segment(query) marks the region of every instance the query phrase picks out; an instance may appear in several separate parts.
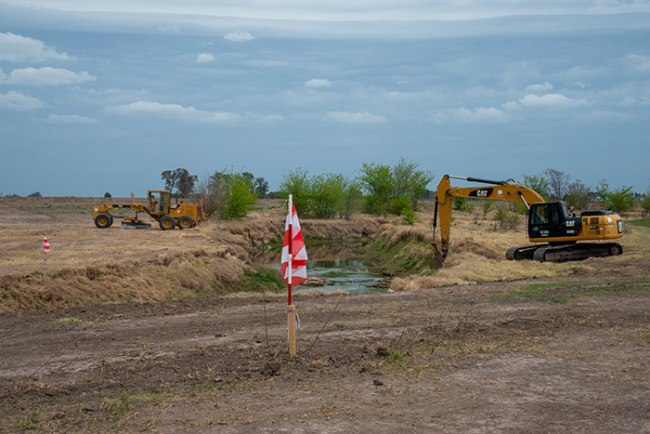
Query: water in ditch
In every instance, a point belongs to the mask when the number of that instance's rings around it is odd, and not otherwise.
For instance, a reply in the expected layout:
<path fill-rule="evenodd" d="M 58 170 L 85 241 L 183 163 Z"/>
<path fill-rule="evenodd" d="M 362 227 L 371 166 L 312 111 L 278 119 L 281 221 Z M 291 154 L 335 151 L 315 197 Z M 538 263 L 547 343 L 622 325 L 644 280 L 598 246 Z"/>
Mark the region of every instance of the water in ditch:
<path fill-rule="evenodd" d="M 384 277 L 369 271 L 369 266 L 361 261 L 344 259 L 307 261 L 307 275 L 309 279 L 308 284 L 295 285 L 293 288 L 294 291 L 313 289 L 319 289 L 333 292 L 338 290 L 342 290 L 354 294 L 373 292 L 386 292 L 387 288 L 377 287 L 377 283 L 384 279 Z M 268 266 L 280 270 L 280 264 L 275 263 L 266 265 Z"/>
<path fill-rule="evenodd" d="M 307 245 L 309 259 L 307 263 L 307 273 L 309 285 L 304 284 L 293 286 L 294 291 L 314 289 L 320 289 L 333 292 L 339 289 L 354 294 L 373 292 L 386 292 L 387 288 L 373 286 L 386 277 L 370 272 L 369 265 L 358 259 L 349 259 L 355 257 L 349 246 L 333 243 L 316 247 Z M 267 252 L 270 254 L 257 258 L 257 262 L 266 263 L 269 267 L 280 269 L 280 259 L 277 253 Z"/>
<path fill-rule="evenodd" d="M 360 261 L 352 260 L 327 260 L 325 261 L 319 261 L 307 262 L 307 274 L 311 281 L 318 280 L 322 280 L 322 285 L 299 285 L 295 287 L 298 289 L 321 289 L 327 291 L 331 291 L 342 290 L 354 294 L 370 292 L 386 292 L 387 288 L 374 287 L 383 277 L 369 271 L 369 267 Z"/>

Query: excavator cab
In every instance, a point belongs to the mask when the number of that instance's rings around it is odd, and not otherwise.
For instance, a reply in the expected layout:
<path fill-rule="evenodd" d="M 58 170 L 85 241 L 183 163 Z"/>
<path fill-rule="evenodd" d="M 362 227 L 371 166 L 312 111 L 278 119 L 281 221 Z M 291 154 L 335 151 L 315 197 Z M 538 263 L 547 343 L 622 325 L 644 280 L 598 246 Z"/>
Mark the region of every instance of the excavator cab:
<path fill-rule="evenodd" d="M 576 224 L 580 224 L 580 219 L 570 218 L 565 202 L 552 202 L 544 203 L 532 204 L 529 211 L 528 237 L 531 239 L 567 237 L 567 230 L 571 231 L 571 235 L 575 236 Z"/>

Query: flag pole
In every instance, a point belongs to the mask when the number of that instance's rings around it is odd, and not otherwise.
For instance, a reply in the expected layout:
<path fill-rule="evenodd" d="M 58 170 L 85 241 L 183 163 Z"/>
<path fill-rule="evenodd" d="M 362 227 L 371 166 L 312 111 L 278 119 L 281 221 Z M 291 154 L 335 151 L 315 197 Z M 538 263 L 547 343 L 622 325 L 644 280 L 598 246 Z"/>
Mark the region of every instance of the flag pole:
<path fill-rule="evenodd" d="M 292 222 L 293 218 L 292 213 L 293 208 L 292 200 L 292 196 L 290 193 L 288 203 L 289 223 L 288 264 L 288 330 L 289 352 L 291 357 L 296 357 L 297 353 L 296 344 L 296 311 L 295 307 L 292 303 L 292 257 L 293 233 Z"/>

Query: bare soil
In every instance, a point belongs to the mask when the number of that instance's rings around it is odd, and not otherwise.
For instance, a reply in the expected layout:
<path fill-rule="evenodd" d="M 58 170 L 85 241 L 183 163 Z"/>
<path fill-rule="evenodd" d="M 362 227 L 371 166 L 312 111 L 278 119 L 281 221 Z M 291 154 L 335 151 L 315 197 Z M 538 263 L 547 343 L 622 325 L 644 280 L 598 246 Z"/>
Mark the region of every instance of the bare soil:
<path fill-rule="evenodd" d="M 267 432 L 316 433 L 473 432 L 538 433 L 555 432 L 610 433 L 650 432 L 650 257 L 647 245 L 621 257 L 593 259 L 563 266 L 560 277 L 510 279 L 379 294 L 347 295 L 296 294 L 294 299 L 301 321 L 297 359 L 287 355 L 286 295 L 215 296 L 208 299 L 116 302 L 42 310 L 17 310 L 0 314 L 0 432 L 69 432 L 252 433 Z M 44 221 L 58 238 L 58 249 L 77 238 L 78 245 L 97 247 L 109 239 L 96 228 L 76 235 L 74 225 L 93 225 L 90 219 L 5 203 L 0 205 L 0 236 L 13 241 L 0 248 L 0 269 L 8 276 L 16 266 L 20 275 L 43 269 L 14 258 L 31 242 L 26 235 L 41 234 Z M 164 235 L 159 254 L 165 253 L 166 243 L 188 242 L 190 249 L 211 249 L 213 228 L 174 234 L 109 229 L 114 242 L 129 246 L 129 237 L 150 237 Z M 94 262 L 67 258 L 66 267 Z M 20 213 L 20 225 L 10 219 Z"/>

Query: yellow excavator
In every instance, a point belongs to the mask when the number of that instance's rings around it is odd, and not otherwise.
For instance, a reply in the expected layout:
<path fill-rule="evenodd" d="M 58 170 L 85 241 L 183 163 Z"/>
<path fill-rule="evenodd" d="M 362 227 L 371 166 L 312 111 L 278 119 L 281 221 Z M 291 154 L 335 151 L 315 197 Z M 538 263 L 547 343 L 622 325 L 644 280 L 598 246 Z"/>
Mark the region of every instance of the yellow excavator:
<path fill-rule="evenodd" d="M 441 268 L 448 253 L 453 202 L 454 197 L 512 201 L 524 204 L 528 209 L 528 238 L 533 244 L 509 248 L 505 257 L 510 260 L 530 260 L 555 262 L 621 254 L 623 250 L 620 244 L 609 241 L 623 236 L 623 227 L 621 217 L 611 211 L 603 210 L 585 210 L 578 216 L 568 211 L 565 202 L 545 202 L 542 196 L 533 190 L 510 179 L 505 181 L 495 181 L 469 177 L 460 177 L 445 175 L 437 186 L 433 224 L 433 243 L 434 257 L 431 263 L 431 268 L 437 269 Z M 480 183 L 479 187 L 452 187 L 450 178 Z M 437 244 L 435 238 L 438 216 L 440 220 L 441 241 Z"/>
<path fill-rule="evenodd" d="M 103 229 L 111 226 L 115 218 L 123 219 L 122 228 L 145 229 L 150 229 L 151 225 L 138 217 L 138 213 L 142 212 L 146 213 L 159 223 L 161 230 L 170 230 L 175 228 L 184 229 L 191 228 L 207 220 L 207 216 L 204 211 L 195 204 L 177 203 L 171 203 L 171 192 L 167 190 L 148 190 L 148 201 L 146 205 L 135 202 L 134 196 L 131 192 L 131 204 L 107 204 L 95 206 L 93 212 L 93 218 L 96 226 Z M 136 212 L 134 216 L 111 214 L 110 210 L 121 210 L 126 209 Z"/>

